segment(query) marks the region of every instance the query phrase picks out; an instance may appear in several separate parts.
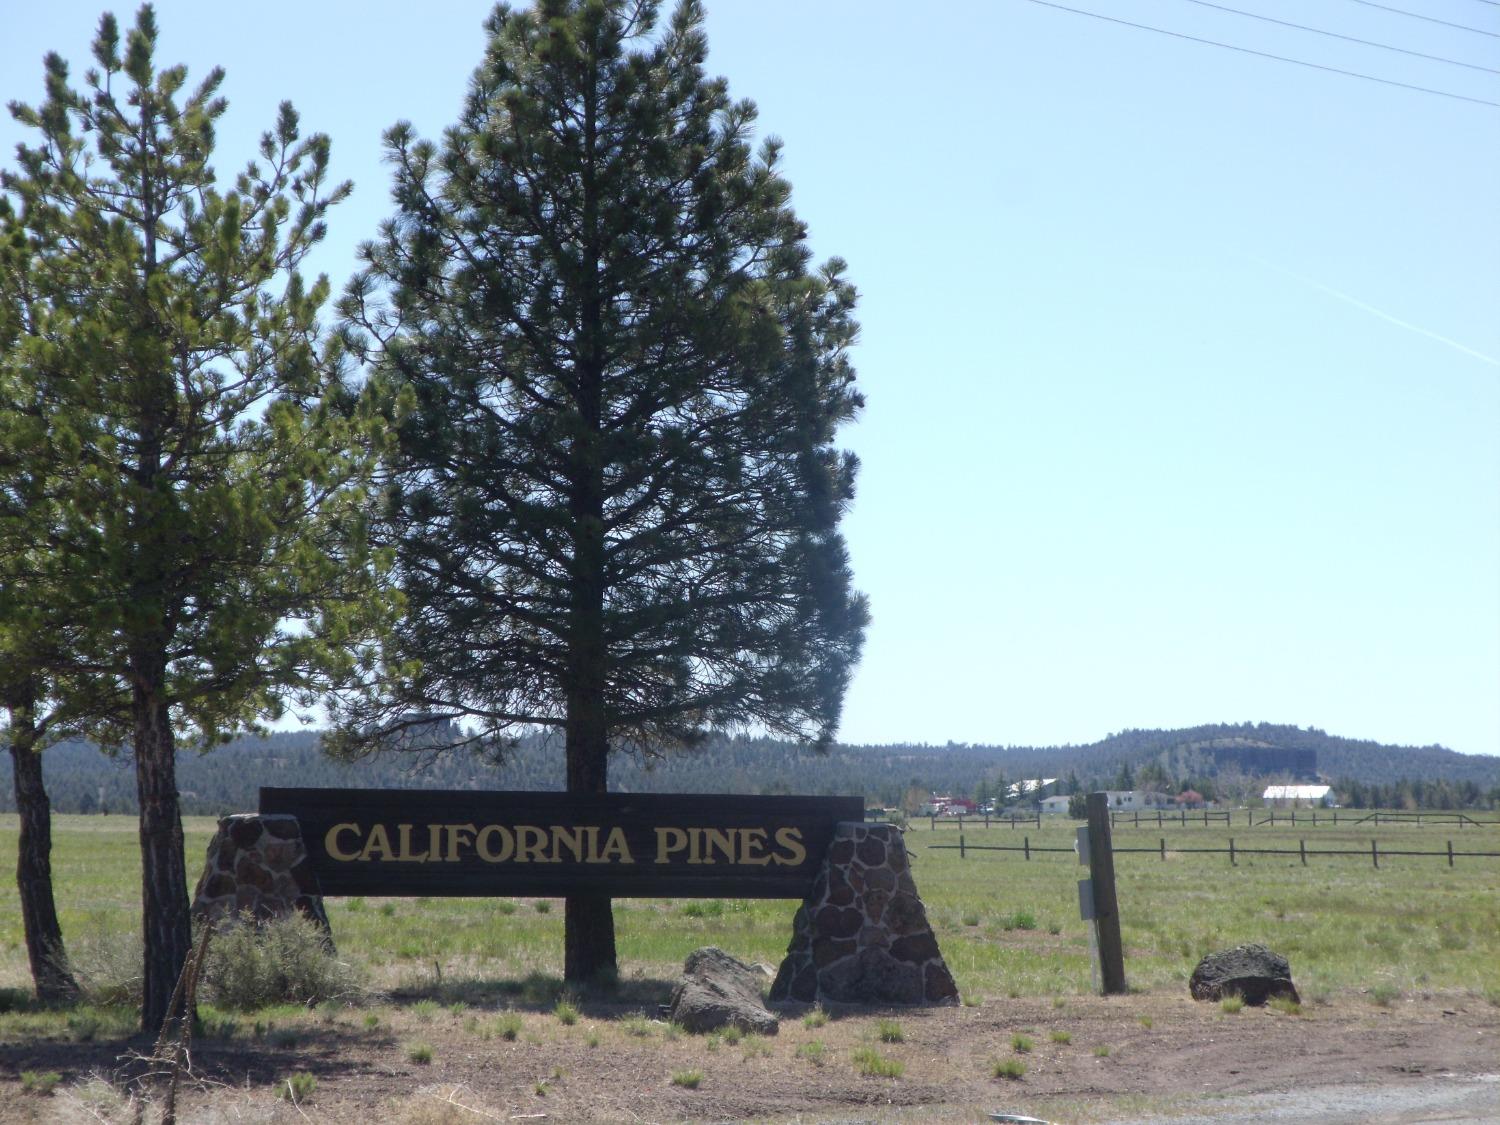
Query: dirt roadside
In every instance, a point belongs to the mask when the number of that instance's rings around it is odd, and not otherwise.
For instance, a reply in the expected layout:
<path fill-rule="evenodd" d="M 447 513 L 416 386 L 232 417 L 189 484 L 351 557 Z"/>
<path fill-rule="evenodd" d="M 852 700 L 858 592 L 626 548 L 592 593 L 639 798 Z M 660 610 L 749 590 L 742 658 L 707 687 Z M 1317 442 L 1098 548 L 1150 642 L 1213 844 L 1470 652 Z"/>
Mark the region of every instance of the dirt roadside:
<path fill-rule="evenodd" d="M 969 1008 L 836 1013 L 818 1028 L 787 1012 L 779 1036 L 735 1042 L 672 1034 L 664 1024 L 644 1022 L 639 1009 L 584 1004 L 578 1022 L 568 1027 L 549 1012 L 527 1011 L 514 1041 L 493 1032 L 498 1013 L 481 1009 L 422 1013 L 392 1005 L 379 1008 L 379 1024 L 368 1028 L 365 1009 L 314 1012 L 259 1035 L 243 1028 L 229 1041 L 207 1041 L 194 1052 L 195 1085 L 184 1100 L 183 1121 L 478 1122 L 489 1120 L 664 1122 L 973 1122 L 1003 1111 L 1058 1122 L 1313 1122 L 1500 1121 L 1500 1009 L 1472 995 L 1426 995 L 1381 1006 L 1358 994 L 1304 1007 L 1299 1015 L 1248 1007 L 1236 1013 L 1180 996 L 1144 994 L 1115 998 L 997 999 Z M 88 1075 L 116 1072 L 120 1043 L 0 1043 L 0 1122 L 127 1120 L 125 1110 L 85 1094 Z M 299 1070 L 316 1076 L 316 1090 L 301 1107 L 276 1098 L 275 1091 Z M 899 1078 L 859 1074 L 854 1055 L 863 1048 L 902 1065 Z M 58 1072 L 64 1078 L 50 1096 L 22 1091 L 21 1072 Z M 1026 1067 L 1020 1078 L 995 1077 L 996 1064 L 1011 1058 Z M 880 1020 L 899 1023 L 900 1042 L 880 1041 Z M 415 1044 L 430 1047 L 431 1063 L 413 1061 Z M 701 1075 L 695 1089 L 680 1083 L 692 1071 Z"/>

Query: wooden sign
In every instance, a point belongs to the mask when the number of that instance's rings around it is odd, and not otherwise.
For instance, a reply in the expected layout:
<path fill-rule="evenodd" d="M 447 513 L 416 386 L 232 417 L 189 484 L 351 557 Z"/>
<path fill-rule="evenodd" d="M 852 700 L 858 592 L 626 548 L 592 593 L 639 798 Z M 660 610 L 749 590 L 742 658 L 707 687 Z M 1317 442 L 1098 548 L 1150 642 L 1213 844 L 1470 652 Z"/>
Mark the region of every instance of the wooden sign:
<path fill-rule="evenodd" d="M 259 812 L 297 816 L 313 870 L 325 895 L 425 896 L 551 896 L 595 892 L 617 897 L 804 898 L 812 885 L 838 822 L 863 820 L 865 802 L 859 797 L 620 794 L 582 795 L 551 792 L 261 788 Z"/>

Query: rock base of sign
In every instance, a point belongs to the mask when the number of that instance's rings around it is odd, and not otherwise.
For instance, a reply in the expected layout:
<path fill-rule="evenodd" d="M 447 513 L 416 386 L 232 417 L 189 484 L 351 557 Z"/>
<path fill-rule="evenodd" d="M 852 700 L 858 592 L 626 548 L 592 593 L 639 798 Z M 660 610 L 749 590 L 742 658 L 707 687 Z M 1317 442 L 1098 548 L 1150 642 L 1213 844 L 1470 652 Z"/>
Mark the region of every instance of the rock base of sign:
<path fill-rule="evenodd" d="M 740 961 L 716 947 L 705 947 L 694 951 L 686 958 L 683 977 L 673 990 L 668 1011 L 669 1020 L 690 1032 L 707 1033 L 728 1026 L 763 1035 L 774 1035 L 779 1029 L 778 1019 L 762 1004 L 761 991 L 768 977 L 760 970 Z"/>
<path fill-rule="evenodd" d="M 297 818 L 289 815 L 242 813 L 220 818 L 217 833 L 209 844 L 205 868 L 197 887 L 192 910 L 194 916 L 214 922 L 229 922 L 246 918 L 259 922 L 300 913 L 331 933 L 317 880 L 311 867 Z"/>
<path fill-rule="evenodd" d="M 1240 996 L 1246 1004 L 1260 1006 L 1273 997 L 1285 997 L 1300 1003 L 1300 998 L 1292 982 L 1289 963 L 1286 958 L 1259 944 L 1245 944 L 1227 950 L 1211 953 L 1202 958 L 1192 973 L 1189 984 L 1192 997 L 1198 1000 L 1220 1000 L 1228 996 Z"/>
<path fill-rule="evenodd" d="M 832 1002 L 871 1005 L 957 1005 L 959 993 L 941 954 L 913 880 L 901 830 L 890 824 L 839 823 L 814 887 L 796 914 L 793 937 L 769 994 L 772 1001 Z"/>

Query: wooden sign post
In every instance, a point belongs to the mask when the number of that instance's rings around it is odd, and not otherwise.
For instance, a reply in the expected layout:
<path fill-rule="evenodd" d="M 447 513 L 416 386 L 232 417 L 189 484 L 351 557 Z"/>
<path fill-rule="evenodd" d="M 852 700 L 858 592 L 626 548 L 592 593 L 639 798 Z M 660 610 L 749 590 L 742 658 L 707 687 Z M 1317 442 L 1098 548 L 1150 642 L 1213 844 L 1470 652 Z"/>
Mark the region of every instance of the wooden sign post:
<path fill-rule="evenodd" d="M 1080 851 L 1080 860 L 1088 862 L 1091 878 L 1080 883 L 1080 904 L 1084 919 L 1093 922 L 1098 961 L 1100 992 L 1105 995 L 1123 994 L 1128 991 L 1124 975 L 1123 955 L 1114 870 L 1108 795 L 1102 792 L 1089 794 L 1086 799 L 1087 819 L 1087 848 Z"/>

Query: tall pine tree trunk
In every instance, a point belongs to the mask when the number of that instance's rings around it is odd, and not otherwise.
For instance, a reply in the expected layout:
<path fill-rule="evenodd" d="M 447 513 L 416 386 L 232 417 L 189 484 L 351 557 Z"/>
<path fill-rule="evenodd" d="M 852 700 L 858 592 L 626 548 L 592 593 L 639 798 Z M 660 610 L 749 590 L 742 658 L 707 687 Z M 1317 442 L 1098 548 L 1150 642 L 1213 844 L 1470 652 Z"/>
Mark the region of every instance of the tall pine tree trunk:
<path fill-rule="evenodd" d="M 611 898 L 606 894 L 570 894 L 565 900 L 565 981 L 578 983 L 612 977 L 617 970 L 617 958 Z M 607 791 L 607 733 L 603 722 L 602 691 L 596 697 L 600 705 L 584 710 L 598 713 L 569 719 L 567 730 L 567 787 L 569 793 L 603 793 Z"/>
<path fill-rule="evenodd" d="M 15 797 L 20 822 L 18 845 L 17 881 L 24 934 L 36 995 L 44 1004 L 75 999 L 80 989 L 68 966 L 52 888 L 50 861 L 50 802 L 44 786 L 40 751 L 36 748 L 37 734 L 33 718 L 34 698 L 10 706 L 10 752 L 12 757 Z"/>
<path fill-rule="evenodd" d="M 133 692 L 134 734 L 142 871 L 144 978 L 141 1030 L 154 1035 L 159 1031 L 166 1017 L 174 987 L 192 946 L 190 907 L 186 883 L 184 845 L 175 777 L 175 747 L 168 707 L 164 697 L 165 670 L 159 661 L 149 674 L 139 678 Z"/>

